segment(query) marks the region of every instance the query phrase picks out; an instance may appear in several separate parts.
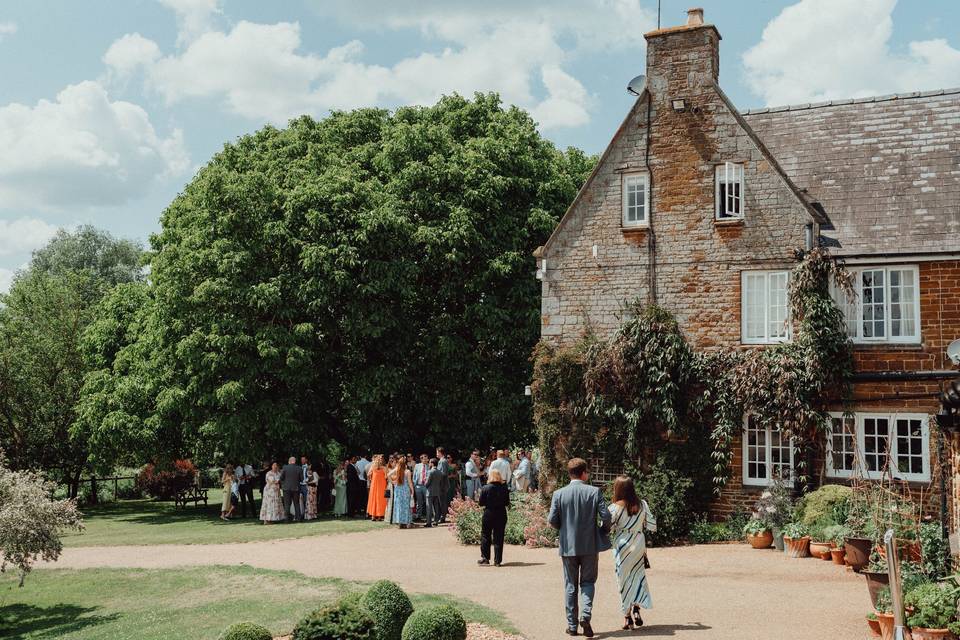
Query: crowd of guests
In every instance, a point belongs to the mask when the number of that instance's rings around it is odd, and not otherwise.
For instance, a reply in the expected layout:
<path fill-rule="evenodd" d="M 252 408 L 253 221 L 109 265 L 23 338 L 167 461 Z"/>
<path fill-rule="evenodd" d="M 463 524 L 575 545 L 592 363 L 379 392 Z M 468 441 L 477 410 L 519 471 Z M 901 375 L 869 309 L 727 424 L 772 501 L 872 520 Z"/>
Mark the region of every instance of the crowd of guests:
<path fill-rule="evenodd" d="M 316 519 L 319 514 L 330 512 L 336 517 L 368 518 L 406 528 L 417 522 L 428 528 L 445 522 L 450 503 L 456 498 L 480 501 L 483 488 L 492 477 L 512 491 L 528 492 L 537 490 L 537 466 L 528 452 L 521 450 L 514 457 L 509 450 L 491 450 L 485 455 L 476 449 L 465 459 L 460 459 L 440 447 L 428 454 L 401 453 L 348 456 L 331 470 L 325 463 L 314 465 L 307 456 L 289 458 L 286 464 L 266 462 L 259 469 L 245 463 L 227 464 L 222 474 L 223 500 L 220 517 L 225 520 L 258 516 L 253 491 L 259 490 L 261 498 L 259 519 L 265 524 Z"/>

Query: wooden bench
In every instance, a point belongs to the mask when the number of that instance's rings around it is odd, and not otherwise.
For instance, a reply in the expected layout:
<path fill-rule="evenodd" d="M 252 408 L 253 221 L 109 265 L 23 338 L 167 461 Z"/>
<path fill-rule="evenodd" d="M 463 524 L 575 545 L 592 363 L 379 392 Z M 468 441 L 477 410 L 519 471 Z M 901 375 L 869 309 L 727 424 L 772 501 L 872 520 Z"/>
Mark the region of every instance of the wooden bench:
<path fill-rule="evenodd" d="M 192 503 L 198 505 L 202 501 L 205 506 L 208 504 L 208 493 L 207 489 L 200 488 L 196 486 L 192 486 L 180 491 L 174 497 L 175 506 L 180 507 L 186 507 L 187 503 Z"/>

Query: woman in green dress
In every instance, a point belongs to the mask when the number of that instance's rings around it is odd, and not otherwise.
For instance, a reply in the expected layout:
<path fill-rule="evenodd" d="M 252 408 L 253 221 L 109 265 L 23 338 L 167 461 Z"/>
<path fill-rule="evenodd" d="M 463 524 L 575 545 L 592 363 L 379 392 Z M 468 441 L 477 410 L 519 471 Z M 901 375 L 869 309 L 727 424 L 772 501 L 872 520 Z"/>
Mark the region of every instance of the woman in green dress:
<path fill-rule="evenodd" d="M 346 516 L 348 507 L 347 498 L 346 465 L 350 461 L 343 461 L 334 473 L 335 491 L 335 499 L 333 512 L 336 517 Z"/>

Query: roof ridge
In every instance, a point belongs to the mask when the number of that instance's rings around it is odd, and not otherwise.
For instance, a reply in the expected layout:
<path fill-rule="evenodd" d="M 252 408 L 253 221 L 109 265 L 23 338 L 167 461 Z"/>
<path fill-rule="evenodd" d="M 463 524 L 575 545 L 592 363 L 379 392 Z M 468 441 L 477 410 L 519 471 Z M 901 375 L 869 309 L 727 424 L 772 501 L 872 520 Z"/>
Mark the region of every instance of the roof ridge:
<path fill-rule="evenodd" d="M 934 96 L 960 94 L 960 87 L 925 91 L 917 91 L 859 98 L 838 99 L 813 103 L 800 103 L 789 105 L 757 108 L 740 111 L 741 115 L 752 115 L 757 114 L 804 110 L 833 106 L 839 106 L 853 104 L 883 102 L 903 99 L 922 98 Z"/>

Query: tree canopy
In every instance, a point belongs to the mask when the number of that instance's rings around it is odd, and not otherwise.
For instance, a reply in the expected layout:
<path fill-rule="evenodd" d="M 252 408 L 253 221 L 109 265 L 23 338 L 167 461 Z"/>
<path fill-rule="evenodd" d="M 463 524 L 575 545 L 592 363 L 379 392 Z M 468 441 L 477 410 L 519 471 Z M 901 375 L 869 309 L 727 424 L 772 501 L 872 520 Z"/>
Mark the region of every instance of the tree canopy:
<path fill-rule="evenodd" d="M 161 216 L 162 231 L 152 238 L 150 290 L 121 289 L 107 302 L 109 319 L 94 326 L 89 351 L 101 360 L 92 417 L 113 413 L 115 427 L 135 431 L 138 442 L 176 442 L 193 453 L 247 455 L 318 446 L 329 438 L 351 446 L 407 448 L 442 443 L 455 447 L 532 440 L 529 403 L 522 390 L 532 374 L 528 356 L 539 335 L 539 290 L 532 251 L 545 240 L 591 170 L 594 161 L 575 149 L 560 151 L 540 136 L 528 114 L 502 106 L 497 96 L 477 94 L 473 100 L 450 95 L 431 107 L 337 112 L 322 120 L 300 117 L 281 130 L 270 126 L 228 145 L 207 164 Z M 136 322 L 136 338 L 120 328 Z"/>

